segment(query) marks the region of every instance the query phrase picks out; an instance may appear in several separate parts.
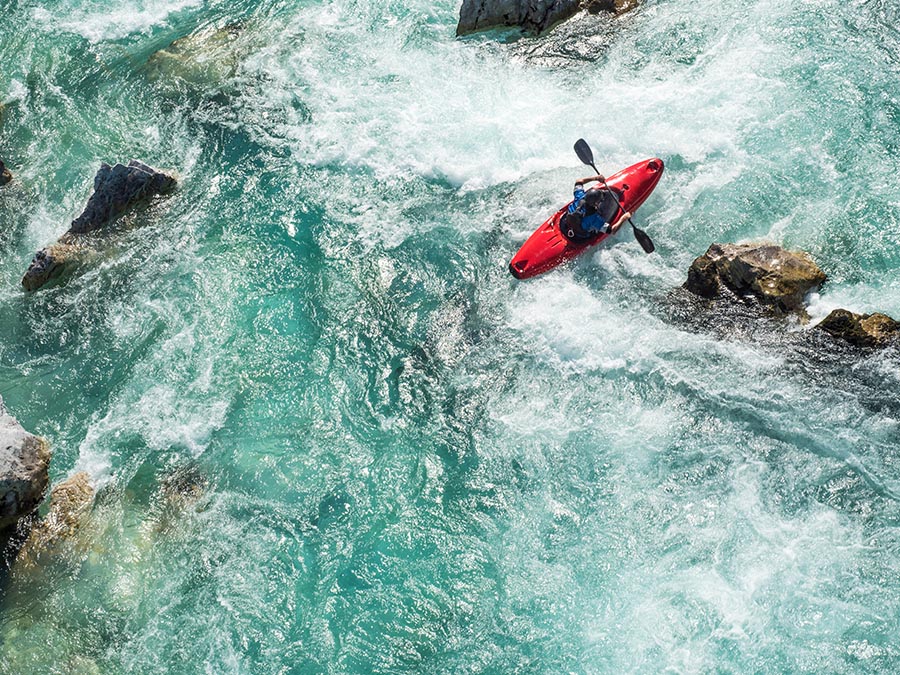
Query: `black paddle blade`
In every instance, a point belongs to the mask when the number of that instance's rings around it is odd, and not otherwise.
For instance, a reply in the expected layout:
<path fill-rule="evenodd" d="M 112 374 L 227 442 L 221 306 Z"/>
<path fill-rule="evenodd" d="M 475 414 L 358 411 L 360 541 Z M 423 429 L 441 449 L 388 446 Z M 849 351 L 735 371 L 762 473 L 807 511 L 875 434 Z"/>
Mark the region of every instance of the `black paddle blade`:
<path fill-rule="evenodd" d="M 596 171 L 593 161 L 593 154 L 587 142 L 583 139 L 578 139 L 574 145 L 574 150 L 579 158 L 584 164 L 592 166 Z M 655 247 L 649 236 L 642 230 L 636 227 L 629 217 L 629 223 L 631 224 L 635 238 L 643 249 L 648 254 L 654 252 Z M 604 182 L 603 184 L 615 200 L 617 205 L 621 210 L 622 206 L 614 193 Z"/>
<path fill-rule="evenodd" d="M 593 166 L 593 156 L 590 147 L 584 139 L 578 139 L 574 145 L 574 149 L 581 162 L 582 161 L 585 165 Z"/>
<path fill-rule="evenodd" d="M 638 228 L 632 223 L 631 223 L 634 235 L 640 245 L 647 254 L 654 253 L 655 247 L 652 241 L 644 231 Z"/>

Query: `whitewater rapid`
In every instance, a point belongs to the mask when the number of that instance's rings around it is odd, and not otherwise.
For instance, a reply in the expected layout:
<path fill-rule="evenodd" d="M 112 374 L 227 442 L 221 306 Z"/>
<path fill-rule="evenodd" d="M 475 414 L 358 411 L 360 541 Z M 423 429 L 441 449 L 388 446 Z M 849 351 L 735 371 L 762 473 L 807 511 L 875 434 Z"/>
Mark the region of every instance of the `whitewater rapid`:
<path fill-rule="evenodd" d="M 815 355 L 797 349 L 768 329 L 717 332 L 673 319 L 672 291 L 711 242 L 763 239 L 809 251 L 830 278 L 810 306 L 815 319 L 836 307 L 900 315 L 899 84 L 897 10 L 888 1 L 649 1 L 615 21 L 609 48 L 568 66 L 527 54 L 507 33 L 455 38 L 456 3 L 409 0 L 298 2 L 243 0 L 236 2 L 62 0 L 0 6 L 0 154 L 17 179 L 0 190 L 0 396 L 26 428 L 51 440 L 53 481 L 86 469 L 100 489 L 89 521 L 37 578 L 7 583 L 0 601 L 0 673 L 133 673 L 885 673 L 898 667 L 900 372 L 896 352 Z M 572 181 L 585 173 L 571 149 L 583 136 L 607 174 L 650 155 L 664 158 L 667 174 L 635 218 L 658 245 L 650 257 L 626 234 L 560 270 L 526 283 L 513 280 L 505 266 L 528 234 L 570 196 Z M 33 253 L 57 238 L 85 204 L 98 165 L 133 158 L 178 172 L 180 189 L 115 234 L 101 257 L 65 283 L 26 296 L 18 283 Z M 226 83 L 160 82 L 147 61 L 179 37 L 238 24 L 237 65 Z"/>

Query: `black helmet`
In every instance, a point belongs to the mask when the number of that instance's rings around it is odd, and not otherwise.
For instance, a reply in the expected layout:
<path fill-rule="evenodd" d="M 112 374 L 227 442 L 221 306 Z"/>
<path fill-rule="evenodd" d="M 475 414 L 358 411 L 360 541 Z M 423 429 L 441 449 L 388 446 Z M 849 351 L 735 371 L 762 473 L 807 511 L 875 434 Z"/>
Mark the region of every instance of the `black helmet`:
<path fill-rule="evenodd" d="M 597 211 L 604 198 L 604 193 L 597 189 L 586 192 L 584 199 L 585 205 L 591 209 Z"/>

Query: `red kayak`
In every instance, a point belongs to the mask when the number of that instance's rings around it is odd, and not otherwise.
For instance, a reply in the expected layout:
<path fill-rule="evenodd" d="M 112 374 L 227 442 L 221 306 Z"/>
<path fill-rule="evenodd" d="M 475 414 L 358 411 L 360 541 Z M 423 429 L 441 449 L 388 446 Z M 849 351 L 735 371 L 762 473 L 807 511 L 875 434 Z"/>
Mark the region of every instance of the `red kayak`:
<path fill-rule="evenodd" d="M 570 201 L 545 222 L 530 236 L 510 262 L 509 268 L 512 275 L 519 279 L 529 278 L 548 271 L 606 239 L 610 234 L 602 233 L 586 239 L 570 239 L 560 228 L 560 219 L 569 207 Z M 646 200 L 661 178 L 664 168 L 663 160 L 656 158 L 651 158 L 628 167 L 608 178 L 607 184 L 615 193 L 623 209 L 633 213 Z M 608 222 L 615 222 L 623 211 L 613 204 L 614 211 L 606 218 Z"/>

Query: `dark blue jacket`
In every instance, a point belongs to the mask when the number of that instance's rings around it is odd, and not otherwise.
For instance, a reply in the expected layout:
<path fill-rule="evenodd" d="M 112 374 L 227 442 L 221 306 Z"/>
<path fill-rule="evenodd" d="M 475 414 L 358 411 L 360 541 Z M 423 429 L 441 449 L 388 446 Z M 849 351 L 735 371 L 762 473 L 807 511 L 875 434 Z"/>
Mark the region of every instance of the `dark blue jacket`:
<path fill-rule="evenodd" d="M 598 213 L 592 213 L 585 216 L 585 206 L 584 199 L 586 192 L 581 183 L 576 183 L 574 189 L 574 200 L 568 207 L 568 213 L 580 212 L 583 216 L 581 223 L 581 228 L 587 232 L 596 233 L 609 233 L 611 229 L 611 225 Z"/>

